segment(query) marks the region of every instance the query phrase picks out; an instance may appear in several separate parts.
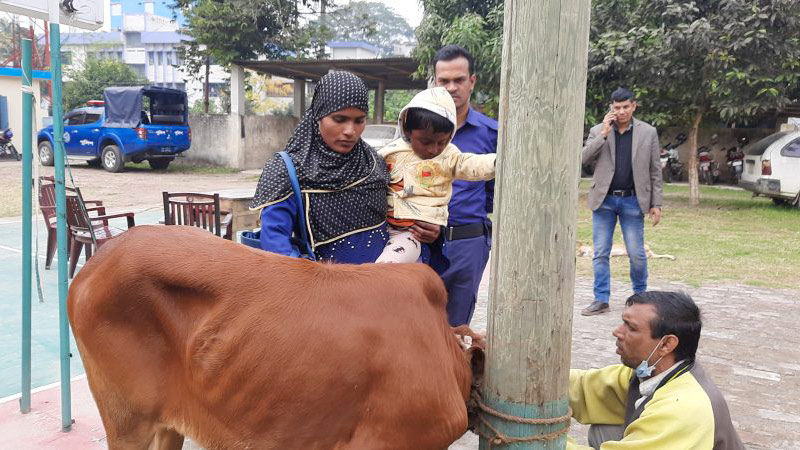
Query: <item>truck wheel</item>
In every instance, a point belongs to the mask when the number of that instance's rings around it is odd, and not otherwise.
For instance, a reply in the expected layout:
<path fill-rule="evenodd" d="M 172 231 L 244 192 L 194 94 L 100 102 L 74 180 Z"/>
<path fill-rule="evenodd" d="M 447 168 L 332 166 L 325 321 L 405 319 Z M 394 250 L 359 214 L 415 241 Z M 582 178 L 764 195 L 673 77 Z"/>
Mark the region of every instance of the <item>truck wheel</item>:
<path fill-rule="evenodd" d="M 166 170 L 172 161 L 174 159 L 168 158 L 156 158 L 152 159 L 148 159 L 148 163 L 153 170 Z"/>
<path fill-rule="evenodd" d="M 124 170 L 124 159 L 118 146 L 114 145 L 109 145 L 104 147 L 101 156 L 101 163 L 103 168 L 108 171 L 114 173 L 120 172 Z"/>
<path fill-rule="evenodd" d="M 54 166 L 54 159 L 52 146 L 49 141 L 46 140 L 39 143 L 38 150 L 40 163 L 44 166 Z"/>

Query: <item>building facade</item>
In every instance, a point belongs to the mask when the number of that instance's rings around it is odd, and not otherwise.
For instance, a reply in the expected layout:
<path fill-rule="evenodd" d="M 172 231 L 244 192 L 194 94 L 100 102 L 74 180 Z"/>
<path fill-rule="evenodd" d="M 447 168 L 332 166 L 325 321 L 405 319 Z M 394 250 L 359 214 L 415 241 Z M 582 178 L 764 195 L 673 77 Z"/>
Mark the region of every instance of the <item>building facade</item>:
<path fill-rule="evenodd" d="M 204 73 L 194 78 L 182 70 L 179 50 L 190 37 L 179 33 L 179 19 L 157 14 L 154 2 L 149 0 L 142 2 L 110 2 L 110 24 L 109 31 L 92 32 L 74 32 L 62 35 L 62 64 L 66 69 L 79 67 L 89 58 L 113 59 L 124 63 L 153 85 L 185 90 L 189 97 L 190 105 L 203 99 Z M 210 68 L 209 85 L 209 96 L 213 99 L 217 99 L 221 88 L 227 84 L 230 75 L 221 67 L 213 64 Z"/>

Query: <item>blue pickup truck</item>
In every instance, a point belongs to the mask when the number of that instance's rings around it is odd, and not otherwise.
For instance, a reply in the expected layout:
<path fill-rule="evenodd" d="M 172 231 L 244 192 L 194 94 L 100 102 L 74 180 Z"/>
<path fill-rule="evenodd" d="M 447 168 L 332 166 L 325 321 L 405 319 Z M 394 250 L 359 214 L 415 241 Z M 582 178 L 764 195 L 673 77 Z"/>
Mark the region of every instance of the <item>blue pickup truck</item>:
<path fill-rule="evenodd" d="M 87 161 L 89 165 L 101 167 L 110 172 L 122 172 L 125 162 L 137 163 L 147 160 L 152 169 L 165 170 L 177 155 L 189 149 L 191 142 L 191 132 L 188 123 L 187 95 L 184 91 L 153 86 L 137 87 L 114 87 L 105 89 L 102 106 L 90 106 L 74 109 L 64 116 L 64 147 L 69 160 Z M 39 131 L 37 140 L 39 157 L 43 165 L 52 166 L 54 162 L 53 140 L 53 127 L 49 126 Z"/>

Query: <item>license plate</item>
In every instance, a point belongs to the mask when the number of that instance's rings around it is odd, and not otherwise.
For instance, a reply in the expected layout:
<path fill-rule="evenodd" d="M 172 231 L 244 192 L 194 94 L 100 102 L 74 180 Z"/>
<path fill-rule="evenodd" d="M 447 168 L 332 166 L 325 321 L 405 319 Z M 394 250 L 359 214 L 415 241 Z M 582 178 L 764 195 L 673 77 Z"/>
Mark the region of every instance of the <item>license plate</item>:
<path fill-rule="evenodd" d="M 161 153 L 172 153 L 172 148 L 170 147 L 163 147 L 160 149 Z"/>
<path fill-rule="evenodd" d="M 740 166 L 742 165 L 742 161 L 741 160 L 737 160 L 733 162 L 733 165 L 736 166 Z"/>

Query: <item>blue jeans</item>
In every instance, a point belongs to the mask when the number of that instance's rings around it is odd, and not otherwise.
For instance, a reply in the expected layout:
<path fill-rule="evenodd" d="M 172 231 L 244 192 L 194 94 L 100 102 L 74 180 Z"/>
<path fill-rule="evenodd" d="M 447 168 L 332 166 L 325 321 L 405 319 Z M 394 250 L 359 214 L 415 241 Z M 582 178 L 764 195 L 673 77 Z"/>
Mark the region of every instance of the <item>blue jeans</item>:
<path fill-rule="evenodd" d="M 630 275 L 634 293 L 644 292 L 647 287 L 647 259 L 644 247 L 644 215 L 641 210 L 636 195 L 625 197 L 607 196 L 601 206 L 593 212 L 593 232 L 594 254 L 593 260 L 594 282 L 594 300 L 608 303 L 610 296 L 610 265 L 609 260 L 617 219 L 618 217 L 630 263 Z"/>

